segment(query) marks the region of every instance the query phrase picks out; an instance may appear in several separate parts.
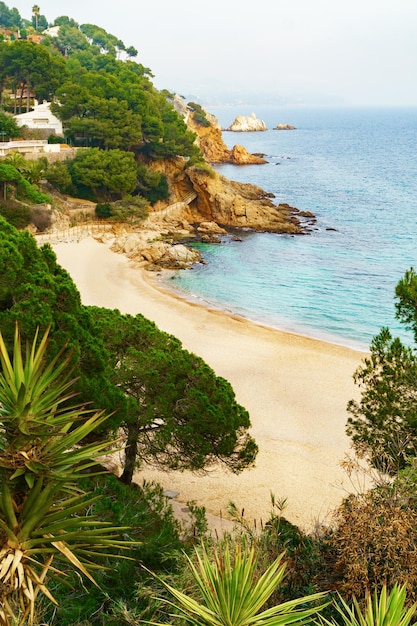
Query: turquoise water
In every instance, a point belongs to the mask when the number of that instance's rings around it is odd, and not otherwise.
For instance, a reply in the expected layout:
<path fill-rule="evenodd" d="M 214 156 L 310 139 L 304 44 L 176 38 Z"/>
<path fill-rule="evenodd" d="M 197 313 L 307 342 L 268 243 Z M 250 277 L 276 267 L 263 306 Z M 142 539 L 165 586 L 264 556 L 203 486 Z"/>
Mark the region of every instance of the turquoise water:
<path fill-rule="evenodd" d="M 417 267 L 417 109 L 334 109 L 307 110 L 302 108 L 284 109 L 271 107 L 254 111 L 271 129 L 279 123 L 294 124 L 298 130 L 249 133 L 223 132 L 223 138 L 229 147 L 237 143 L 245 146 L 249 152 L 265 153 L 268 164 L 255 166 L 222 165 L 215 168 L 230 179 L 256 184 L 275 194 L 275 202 L 286 202 L 304 211 L 310 210 L 317 216 L 317 224 L 308 236 L 294 236 L 247 232 L 241 233 L 242 242 L 225 239 L 222 245 L 198 245 L 208 265 L 198 265 L 191 271 L 180 271 L 169 284 L 188 297 L 275 327 L 353 347 L 366 348 L 382 326 L 388 326 L 406 341 L 412 340 L 395 319 L 394 286 L 410 266 Z M 252 111 L 243 107 L 238 110 L 225 108 L 210 109 L 225 128 L 239 115 L 250 115 Z"/>

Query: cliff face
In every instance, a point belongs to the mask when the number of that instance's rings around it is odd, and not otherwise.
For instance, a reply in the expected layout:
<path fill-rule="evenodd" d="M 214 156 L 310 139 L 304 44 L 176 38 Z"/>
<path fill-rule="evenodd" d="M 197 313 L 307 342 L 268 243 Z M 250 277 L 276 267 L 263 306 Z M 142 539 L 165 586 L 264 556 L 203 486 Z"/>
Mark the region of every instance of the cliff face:
<path fill-rule="evenodd" d="M 171 231 L 186 230 L 190 224 L 198 225 L 202 222 L 215 223 L 224 227 L 247 228 L 262 232 L 268 232 L 297 234 L 308 232 L 302 221 L 300 211 L 285 204 L 275 205 L 272 201 L 273 195 L 254 185 L 231 181 L 212 170 L 197 167 L 187 167 L 187 160 L 179 158 L 164 162 L 153 162 L 148 165 L 163 172 L 169 180 L 171 194 L 168 202 L 159 202 L 154 208 L 151 218 L 158 221 L 162 219 Z M 261 164 L 266 162 L 262 157 L 249 154 L 242 146 L 235 146 L 230 151 L 223 140 L 220 125 L 215 117 L 206 113 L 209 125 L 203 124 L 196 119 L 193 111 L 178 97 L 176 107 L 183 117 L 189 129 L 198 135 L 196 141 L 208 163 Z"/>
<path fill-rule="evenodd" d="M 276 205 L 272 202 L 273 194 L 269 194 L 259 187 L 249 184 L 232 181 L 214 171 L 208 172 L 196 167 L 185 167 L 186 163 L 179 159 L 168 162 L 159 162 L 158 169 L 166 174 L 170 182 L 171 196 L 168 203 L 159 203 L 154 208 L 153 218 L 164 215 L 166 220 L 177 221 L 179 225 L 184 220 L 192 224 L 198 224 L 202 222 L 214 222 L 224 227 L 248 228 L 261 232 L 269 232 L 298 234 L 306 231 L 298 216 L 299 211 L 287 205 Z M 189 204 L 181 203 L 182 199 L 190 196 L 191 193 L 197 195 Z M 169 204 L 173 209 L 165 208 Z"/>
<path fill-rule="evenodd" d="M 213 221 L 223 226 L 254 229 L 259 232 L 269 232 L 298 234 L 305 231 L 297 216 L 298 210 L 286 205 L 274 205 L 271 200 L 272 194 L 266 194 L 264 190 L 254 185 L 232 181 L 216 173 L 212 177 L 191 167 L 188 176 L 193 188 L 197 194 L 197 200 L 190 207 L 191 214 L 189 218 L 196 220 L 202 217 L 208 221 Z"/>
<path fill-rule="evenodd" d="M 268 162 L 260 156 L 249 154 L 243 146 L 235 146 L 230 150 L 223 141 L 221 128 L 216 117 L 210 114 L 206 113 L 207 120 L 211 125 L 205 126 L 198 122 L 194 113 L 190 111 L 181 99 L 177 97 L 174 100 L 175 109 L 181 114 L 189 129 L 197 135 L 196 143 L 200 148 L 207 162 L 214 163 L 251 164 L 263 164 Z"/>
<path fill-rule="evenodd" d="M 203 126 L 195 121 L 193 114 L 188 117 L 187 125 L 189 129 L 197 134 L 197 138 L 196 143 L 200 148 L 206 160 L 210 163 L 230 163 L 238 165 L 243 164 L 263 164 L 268 162 L 261 157 L 248 153 L 246 149 L 242 146 L 235 145 L 232 149 L 228 149 L 222 138 L 222 132 L 220 126 L 214 122 L 209 126 Z"/>

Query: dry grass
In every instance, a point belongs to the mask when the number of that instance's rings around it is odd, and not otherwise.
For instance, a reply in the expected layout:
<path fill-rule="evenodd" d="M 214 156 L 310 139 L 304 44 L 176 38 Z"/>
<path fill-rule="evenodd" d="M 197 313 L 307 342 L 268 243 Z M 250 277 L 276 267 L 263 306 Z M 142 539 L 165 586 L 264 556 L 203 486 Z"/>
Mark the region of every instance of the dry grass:
<path fill-rule="evenodd" d="M 385 583 L 390 589 L 395 583 L 407 585 L 408 599 L 414 602 L 417 598 L 417 510 L 411 504 L 410 498 L 399 490 L 391 486 L 385 486 L 360 495 L 351 496 L 345 500 L 335 515 L 334 528 L 329 534 L 324 542 L 324 566 L 326 581 L 320 582 L 335 590 L 348 599 L 354 595 L 359 598 L 364 597 L 366 591 L 380 591 Z"/>

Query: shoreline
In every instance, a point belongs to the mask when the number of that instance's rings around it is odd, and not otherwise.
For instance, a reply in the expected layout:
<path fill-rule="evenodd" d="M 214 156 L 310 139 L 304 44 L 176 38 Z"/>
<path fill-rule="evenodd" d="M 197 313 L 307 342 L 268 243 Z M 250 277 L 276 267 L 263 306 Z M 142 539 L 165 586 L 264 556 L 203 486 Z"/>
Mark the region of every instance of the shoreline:
<path fill-rule="evenodd" d="M 255 467 L 236 476 L 218 467 L 201 477 L 187 472 L 163 472 L 146 466 L 137 473 L 136 480 L 158 481 L 167 490 L 178 492 L 177 500 L 184 503 L 191 500 L 205 507 L 210 514 L 227 517 L 227 506 L 232 500 L 240 512 L 244 508 L 246 520 L 267 521 L 271 510 L 270 493 L 278 499 L 288 498 L 284 517 L 308 531 L 318 522 L 325 522 L 344 497 L 355 488 L 340 464 L 350 451 L 350 442 L 345 433 L 347 401 L 359 396 L 351 377 L 365 354 L 358 350 L 279 330 L 187 300 L 169 289 L 143 268 L 135 268 L 127 258 L 110 250 L 106 245 L 89 238 L 79 241 L 52 245 L 59 264 L 69 272 L 78 288 L 84 304 L 118 308 L 122 313 L 141 314 L 155 322 L 160 329 L 178 337 L 186 349 L 199 355 L 221 376 L 229 380 L 235 392 L 237 401 L 249 411 L 252 423 L 251 432 L 260 447 Z"/>
<path fill-rule="evenodd" d="M 155 272 L 144 270 L 142 276 L 147 281 L 155 288 L 170 295 L 193 305 L 219 312 L 229 317 L 235 318 L 259 326 L 267 328 L 274 331 L 316 341 L 330 345 L 333 345 L 360 353 L 364 356 L 369 353 L 368 347 L 358 341 L 350 343 L 347 339 L 345 341 L 334 335 L 328 335 L 318 336 L 299 329 L 292 329 L 283 327 L 274 323 L 253 318 L 224 308 L 221 303 L 217 305 L 201 296 L 191 294 L 180 288 L 170 286 L 169 281 L 177 271 L 189 271 L 187 270 L 175 270 L 163 269 Z"/>

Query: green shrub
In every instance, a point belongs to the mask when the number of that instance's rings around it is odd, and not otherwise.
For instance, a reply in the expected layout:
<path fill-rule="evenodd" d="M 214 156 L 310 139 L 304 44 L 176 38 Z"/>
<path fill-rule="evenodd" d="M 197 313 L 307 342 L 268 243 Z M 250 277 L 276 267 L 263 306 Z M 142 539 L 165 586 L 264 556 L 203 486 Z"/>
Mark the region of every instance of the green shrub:
<path fill-rule="evenodd" d="M 45 173 L 45 177 L 48 182 L 62 193 L 67 193 L 71 194 L 73 190 L 73 186 L 67 163 L 59 161 L 49 165 Z"/>
<path fill-rule="evenodd" d="M 211 124 L 207 118 L 206 113 L 202 107 L 198 104 L 190 101 L 187 105 L 190 110 L 193 111 L 194 115 L 193 117 L 195 122 L 200 125 L 204 127 L 209 127 Z"/>
<path fill-rule="evenodd" d="M 186 162 L 185 169 L 192 167 L 198 172 L 206 173 L 212 178 L 217 174 L 212 167 L 205 162 L 203 157 L 199 156 L 195 157 L 192 157 Z"/>
<path fill-rule="evenodd" d="M 119 617 L 123 607 L 125 618 L 131 612 L 152 616 L 155 590 L 155 582 L 142 565 L 164 576 L 168 571 L 174 575 L 182 546 L 180 539 L 181 528 L 176 520 L 160 486 L 146 482 L 141 486 L 134 484 L 128 486 L 124 485 L 111 473 L 92 477 L 86 476 L 85 481 L 81 481 L 80 488 L 91 490 L 98 498 L 94 504 L 91 513 L 112 525 L 129 526 L 128 538 L 142 543 L 133 547 L 130 553 L 131 560 L 122 559 L 103 562 L 95 577 L 101 590 L 86 582 L 81 583 L 75 575 L 68 581 L 73 587 L 57 585 L 53 592 L 59 603 L 59 607 L 51 607 L 49 603 L 44 606 L 43 621 L 52 626 L 70 626 L 83 623 L 92 626 L 122 625 L 128 623 Z M 136 597 L 136 589 L 140 589 L 140 601 Z"/>
<path fill-rule="evenodd" d="M 271 513 L 266 523 L 261 523 L 259 528 L 248 523 L 233 504 L 229 504 L 229 512 L 236 525 L 237 536 L 255 544 L 257 549 L 260 568 L 265 569 L 284 551 L 287 564 L 287 572 L 282 584 L 271 596 L 271 603 L 276 604 L 318 591 L 318 586 L 314 581 L 320 567 L 319 556 L 320 558 L 319 540 L 312 535 L 308 535 L 286 519 L 283 515 L 286 505 L 286 499 L 280 500 L 271 494 Z"/>
<path fill-rule="evenodd" d="M 14 138 L 19 137 L 20 133 L 20 128 L 17 123 L 13 115 L 0 110 L 0 131 L 4 139 L 9 140 L 9 138 Z"/>
<path fill-rule="evenodd" d="M 4 217 L 8 222 L 18 229 L 22 229 L 26 228 L 31 221 L 30 209 L 28 207 L 11 203 L 5 204 L 0 204 L 0 215 Z"/>
<path fill-rule="evenodd" d="M 135 222 L 144 220 L 148 213 L 149 202 L 141 196 L 127 196 L 121 200 L 114 202 L 111 209 L 111 217 L 116 220 Z"/>
<path fill-rule="evenodd" d="M 111 204 L 109 203 L 100 203 L 96 205 L 95 210 L 96 215 L 100 218 L 107 218 L 111 217 Z"/>
<path fill-rule="evenodd" d="M 137 191 L 152 204 L 153 204 L 159 200 L 169 198 L 169 193 L 168 182 L 166 177 L 163 173 L 153 170 L 146 165 L 141 163 L 139 163 L 137 167 Z"/>
<path fill-rule="evenodd" d="M 24 178 L 21 178 L 17 183 L 17 199 L 26 199 L 36 204 L 51 203 L 51 197 L 48 195 L 40 192 Z"/>
<path fill-rule="evenodd" d="M 54 134 L 52 134 L 47 137 L 48 144 L 64 144 L 67 142 L 66 141 L 65 137 Z"/>

